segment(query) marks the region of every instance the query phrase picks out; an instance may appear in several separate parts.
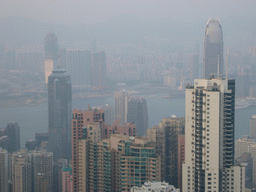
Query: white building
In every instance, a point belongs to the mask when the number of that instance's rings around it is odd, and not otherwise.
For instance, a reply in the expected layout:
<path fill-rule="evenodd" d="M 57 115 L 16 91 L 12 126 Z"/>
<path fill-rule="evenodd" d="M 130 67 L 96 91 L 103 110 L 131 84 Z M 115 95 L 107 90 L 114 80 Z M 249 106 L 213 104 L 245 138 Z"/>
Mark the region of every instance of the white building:
<path fill-rule="evenodd" d="M 180 192 L 180 190 L 175 188 L 173 185 L 169 185 L 168 183 L 164 182 L 145 182 L 143 186 L 142 184 L 142 187 L 132 187 L 130 191 L 133 192 Z"/>
<path fill-rule="evenodd" d="M 229 173 L 228 172 L 234 165 L 234 122 L 235 100 L 235 80 L 224 80 L 221 78 L 211 78 L 209 79 L 196 79 L 194 82 L 194 86 L 188 86 L 186 90 L 185 127 L 185 138 L 186 142 L 185 147 L 185 161 L 183 165 L 183 191 L 185 192 L 204 191 L 211 192 L 226 191 L 224 192 L 234 191 L 231 187 L 228 178 Z M 240 174 L 236 177 L 244 177 L 244 174 Z M 244 181 L 244 179 L 235 178 L 235 179 Z M 245 183 L 242 183 L 243 189 L 244 190 Z"/>
<path fill-rule="evenodd" d="M 250 137 L 256 138 L 256 115 L 253 115 L 250 119 Z"/>

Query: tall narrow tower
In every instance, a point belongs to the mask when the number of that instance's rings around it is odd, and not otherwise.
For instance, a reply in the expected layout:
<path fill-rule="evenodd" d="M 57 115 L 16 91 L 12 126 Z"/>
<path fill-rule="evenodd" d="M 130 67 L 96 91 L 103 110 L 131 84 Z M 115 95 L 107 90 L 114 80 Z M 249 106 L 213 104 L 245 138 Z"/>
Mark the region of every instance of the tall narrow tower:
<path fill-rule="evenodd" d="M 53 69 L 57 68 L 58 64 L 58 49 L 57 38 L 54 33 L 51 32 L 47 34 L 45 38 L 45 43 L 44 47 L 45 55 L 45 82 L 48 83 L 48 78 L 51 74 Z"/>
<path fill-rule="evenodd" d="M 49 150 L 53 152 L 54 158 L 56 160 L 60 158 L 64 158 L 71 159 L 71 131 L 72 109 L 72 99 L 71 84 L 70 77 L 64 69 L 58 68 L 52 72 L 48 79 L 48 104 L 49 126 L 49 145 L 48 143 Z"/>
<path fill-rule="evenodd" d="M 234 138 L 235 98 L 235 80 L 224 80 L 221 78 L 213 78 L 209 79 L 198 79 L 194 81 L 194 86 L 187 87 L 186 92 L 186 103 L 185 142 L 185 162 L 183 165 L 183 191 L 187 192 L 212 191 L 244 191 L 244 169 L 240 166 L 234 166 Z M 232 174 L 235 170 L 240 171 L 239 174 Z"/>
<path fill-rule="evenodd" d="M 223 40 L 222 27 L 220 23 L 219 19 L 213 18 L 209 18 L 208 22 L 207 23 L 205 34 L 204 48 L 203 75 L 204 78 L 210 78 L 211 74 L 220 74 L 224 75 L 223 72 Z"/>

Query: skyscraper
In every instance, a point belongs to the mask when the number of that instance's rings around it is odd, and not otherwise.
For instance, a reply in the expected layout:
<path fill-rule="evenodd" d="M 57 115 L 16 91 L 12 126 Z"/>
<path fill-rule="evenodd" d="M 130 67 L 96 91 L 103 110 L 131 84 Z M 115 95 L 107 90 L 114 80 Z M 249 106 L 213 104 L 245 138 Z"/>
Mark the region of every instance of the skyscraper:
<path fill-rule="evenodd" d="M 140 97 L 130 96 L 127 101 L 126 116 L 126 121 L 124 122 L 131 123 L 135 123 L 137 128 L 137 135 L 143 136 L 146 134 L 148 126 L 148 120 L 147 105 L 145 97 Z"/>
<path fill-rule="evenodd" d="M 0 147 L 4 148 L 5 149 L 10 153 L 15 152 L 13 151 L 18 151 L 20 148 L 20 128 L 18 124 L 19 123 L 10 123 L 6 125 L 8 126 L 0 131 L 3 136 L 1 138 Z"/>
<path fill-rule="evenodd" d="M 45 43 L 44 47 L 45 55 L 45 82 L 48 83 L 48 78 L 50 75 L 53 69 L 57 68 L 58 64 L 58 49 L 57 38 L 54 33 L 51 32 L 47 34 L 45 38 Z"/>
<path fill-rule="evenodd" d="M 114 95 L 115 114 L 115 120 L 119 120 L 120 122 L 120 124 L 124 124 L 126 122 L 125 119 L 126 113 L 127 101 L 127 97 L 128 95 L 125 90 L 121 91 L 116 91 Z"/>
<path fill-rule="evenodd" d="M 185 150 L 185 161 L 183 165 L 183 191 L 187 192 L 202 191 L 244 191 L 244 168 L 239 166 L 234 166 L 234 140 L 235 96 L 235 80 L 224 80 L 221 78 L 212 78 L 210 79 L 202 79 L 194 81 L 194 86 L 188 86 L 186 90 L 186 106 L 185 110 L 186 114 L 185 133 Z M 241 183 L 241 185 L 235 185 L 235 181 Z M 239 173 L 233 174 L 231 173 L 238 171 Z"/>
<path fill-rule="evenodd" d="M 213 18 L 209 18 L 206 28 L 205 33 L 204 47 L 203 76 L 205 78 L 210 78 L 210 75 L 220 73 L 218 74 L 223 74 L 223 42 L 222 27 L 220 23 L 219 19 Z"/>
<path fill-rule="evenodd" d="M 69 76 L 64 69 L 58 68 L 52 72 L 48 79 L 48 98 L 49 132 L 49 140 L 48 149 L 53 152 L 54 158 L 56 160 L 60 158 L 66 158 L 71 159 L 71 131 L 72 109 L 72 100 L 71 81 Z"/>
<path fill-rule="evenodd" d="M 72 79 L 72 85 L 77 87 L 81 87 L 87 85 L 91 85 L 91 67 L 92 63 L 91 54 L 89 51 L 81 49 L 68 49 L 66 54 L 67 56 L 66 68 Z"/>
<path fill-rule="evenodd" d="M 106 53 L 102 51 L 102 52 L 95 53 L 93 54 L 92 71 L 91 76 L 92 74 L 92 86 L 96 89 L 103 87 L 105 87 L 107 84 L 107 77 L 106 72 L 107 68 L 106 63 Z"/>
<path fill-rule="evenodd" d="M 250 119 L 250 137 L 256 138 L 256 115 L 253 115 Z"/>

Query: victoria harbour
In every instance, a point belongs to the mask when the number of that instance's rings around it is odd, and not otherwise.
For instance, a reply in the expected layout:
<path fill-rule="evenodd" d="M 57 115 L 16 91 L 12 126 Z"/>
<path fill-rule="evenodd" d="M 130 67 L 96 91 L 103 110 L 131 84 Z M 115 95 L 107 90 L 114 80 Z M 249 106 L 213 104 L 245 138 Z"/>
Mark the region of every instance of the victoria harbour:
<path fill-rule="evenodd" d="M 11 107 L 1 108 L 0 113 L 0 122 L 1 127 L 5 127 L 7 123 L 12 122 L 18 122 L 20 126 L 21 130 L 21 146 L 24 147 L 26 140 L 34 138 L 35 133 L 40 132 L 48 132 L 48 106 L 47 102 L 41 104 L 33 106 L 27 106 Z M 150 95 L 144 95 L 147 101 L 148 112 L 149 120 L 149 128 L 159 123 L 162 118 L 170 117 L 173 115 L 180 117 L 185 116 L 185 98 L 170 98 L 172 99 L 161 98 L 166 95 L 159 93 L 153 97 Z M 245 135 L 249 135 L 250 131 L 250 117 L 256 114 L 256 106 L 251 106 L 244 109 L 240 109 L 236 110 L 235 115 L 235 140 Z M 73 109 L 81 109 L 86 110 L 89 104 L 91 108 L 93 107 L 102 106 L 106 104 L 113 105 L 114 103 L 114 97 L 103 97 L 100 98 L 73 99 L 72 103 Z"/>

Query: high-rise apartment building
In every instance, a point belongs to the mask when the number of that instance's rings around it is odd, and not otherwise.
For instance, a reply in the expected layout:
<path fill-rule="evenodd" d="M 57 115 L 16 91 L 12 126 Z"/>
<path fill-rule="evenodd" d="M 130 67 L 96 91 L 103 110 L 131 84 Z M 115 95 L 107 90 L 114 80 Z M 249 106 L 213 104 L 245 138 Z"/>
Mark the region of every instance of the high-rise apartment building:
<path fill-rule="evenodd" d="M 179 163 L 183 160 L 183 156 L 178 153 L 182 153 L 182 149 L 184 150 L 184 142 L 179 141 L 179 136 L 184 134 L 185 124 L 185 119 L 183 118 L 178 118 L 174 117 L 172 118 L 163 118 L 159 125 L 147 130 L 147 136 L 151 141 L 156 143 L 156 151 L 161 157 L 161 181 L 165 181 L 175 186 L 176 187 L 178 187 L 179 173 Z M 179 146 L 179 142 L 183 146 Z"/>
<path fill-rule="evenodd" d="M 32 192 L 32 174 L 31 157 L 26 151 L 22 150 L 23 151 L 17 152 L 12 154 L 11 159 L 12 164 L 11 169 L 12 179 L 12 192 L 21 192 L 23 191 Z"/>
<path fill-rule="evenodd" d="M 9 192 L 8 179 L 8 151 L 4 149 L 3 150 L 0 146 L 0 191 L 3 192 Z"/>
<path fill-rule="evenodd" d="M 115 114 L 115 120 L 119 120 L 120 122 L 120 124 L 124 124 L 126 121 L 126 116 L 127 100 L 128 95 L 127 93 L 124 89 L 123 91 L 116 91 L 114 95 Z"/>
<path fill-rule="evenodd" d="M 110 138 L 110 135 L 113 134 L 120 134 L 130 136 L 136 136 L 136 124 L 132 123 L 128 123 L 121 125 L 120 124 L 119 120 L 116 121 L 112 123 L 114 124 L 110 125 L 105 125 L 102 132 L 102 138 L 105 139 Z"/>
<path fill-rule="evenodd" d="M 186 116 L 185 131 L 185 150 L 185 161 L 183 165 L 183 185 L 182 189 L 184 192 L 201 191 L 244 191 L 244 168 L 238 169 L 234 165 L 234 129 L 235 95 L 235 80 L 224 80 L 221 78 L 213 78 L 209 79 L 198 79 L 194 81 L 194 86 L 187 86 L 186 93 L 186 103 L 185 112 Z M 236 181 L 242 182 L 239 189 L 236 188 L 235 180 Z M 239 174 L 232 174 L 233 179 L 228 177 L 235 171 L 240 171 Z"/>
<path fill-rule="evenodd" d="M 78 181 L 77 191 L 100 191 L 111 192 L 124 191 L 129 192 L 132 186 L 137 186 L 139 187 L 147 181 L 160 180 L 161 174 L 160 168 L 161 164 L 160 156 L 157 155 L 155 149 L 155 143 L 151 142 L 145 138 L 131 137 L 123 135 L 114 134 L 108 139 L 99 140 L 100 130 L 98 124 L 92 123 L 94 124 L 88 124 L 87 127 L 83 128 L 84 138 L 78 141 L 78 159 L 79 159 L 77 167 Z"/>
<path fill-rule="evenodd" d="M 48 192 L 53 191 L 53 153 L 51 152 L 46 152 L 46 150 L 42 150 L 38 151 L 34 150 L 35 151 L 29 151 L 29 153 L 28 153 L 31 157 L 32 175 L 32 191 L 43 191 Z"/>
<path fill-rule="evenodd" d="M 89 51 L 80 49 L 68 49 L 66 53 L 66 67 L 67 71 L 70 75 L 72 79 L 72 86 L 76 87 L 81 88 L 85 87 L 87 85 L 91 85 L 91 74 L 92 76 L 91 69 L 92 61 L 91 54 Z"/>
<path fill-rule="evenodd" d="M 104 52 L 93 53 L 92 69 L 91 73 L 92 77 L 91 81 L 92 81 L 91 83 L 94 89 L 98 89 L 106 86 L 107 84 L 107 77 L 106 72 L 107 68 L 106 59 L 106 53 Z"/>
<path fill-rule="evenodd" d="M 127 105 L 126 109 L 125 122 L 129 123 L 133 123 L 136 124 L 137 130 L 137 135 L 142 136 L 143 136 L 146 134 L 148 127 L 148 120 L 147 105 L 145 97 L 140 97 L 130 96 L 127 100 Z"/>
<path fill-rule="evenodd" d="M 52 74 L 48 77 L 48 103 L 49 137 L 48 149 L 53 152 L 55 160 L 62 158 L 66 158 L 71 159 L 71 133 L 72 107 L 72 100 L 71 81 L 69 76 L 64 69 L 56 68 L 58 69 L 53 70 Z"/>
<path fill-rule="evenodd" d="M 62 170 L 62 191 L 65 192 L 73 192 L 73 188 L 72 173 L 72 168 L 70 167 L 64 167 Z"/>
<path fill-rule="evenodd" d="M 89 123 L 93 123 L 95 122 L 99 123 L 100 131 L 101 129 L 101 134 L 100 134 L 102 137 L 102 131 L 104 127 L 104 109 L 100 109 L 94 108 L 96 109 L 91 109 L 89 105 L 88 107 L 87 111 L 83 111 L 78 109 L 74 109 L 73 111 L 72 126 L 71 128 L 72 132 L 72 167 L 73 183 L 74 191 L 77 191 L 78 185 L 78 178 L 77 174 L 78 170 L 77 171 L 78 159 L 78 155 L 77 157 L 78 151 L 78 141 L 82 139 L 84 137 L 83 132 L 83 127 L 87 126 Z"/>
<path fill-rule="evenodd" d="M 53 186 L 52 182 L 53 178 L 53 155 L 51 152 L 41 151 L 29 151 L 22 149 L 19 151 L 14 153 L 10 156 L 11 168 L 9 171 L 11 175 L 12 187 L 12 192 L 21 191 L 26 191 L 30 192 L 35 191 L 49 192 L 53 191 Z"/>
<path fill-rule="evenodd" d="M 213 18 L 209 18 L 208 22 L 207 23 L 205 33 L 204 48 L 203 73 L 203 77 L 206 78 L 210 78 L 211 74 L 223 74 L 223 40 L 222 27 L 220 23 L 219 19 Z"/>
<path fill-rule="evenodd" d="M 256 115 L 253 115 L 250 119 L 250 137 L 255 138 L 256 138 Z"/>

